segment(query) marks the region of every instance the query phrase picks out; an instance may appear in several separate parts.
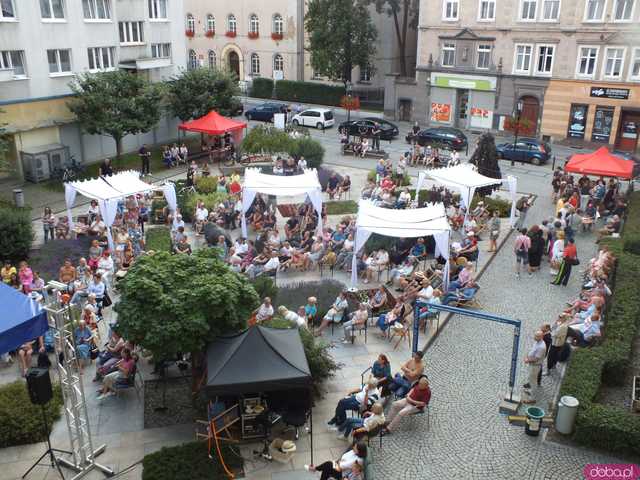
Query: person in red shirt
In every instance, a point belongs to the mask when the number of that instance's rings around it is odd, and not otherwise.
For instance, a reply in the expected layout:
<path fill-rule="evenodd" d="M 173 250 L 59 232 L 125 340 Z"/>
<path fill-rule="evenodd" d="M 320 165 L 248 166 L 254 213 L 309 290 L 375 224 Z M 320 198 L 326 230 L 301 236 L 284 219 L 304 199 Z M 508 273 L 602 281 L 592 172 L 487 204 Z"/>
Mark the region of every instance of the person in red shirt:
<path fill-rule="evenodd" d="M 382 433 L 388 435 L 395 429 L 399 421 L 405 416 L 421 412 L 429 404 L 431 397 L 431 392 L 428 379 L 424 376 L 419 379 L 418 383 L 413 386 L 405 398 L 396 401 L 392 404 L 388 418 L 389 423 Z"/>
<path fill-rule="evenodd" d="M 563 252 L 563 260 L 555 280 L 551 283 L 554 285 L 560 285 L 567 286 L 568 281 L 571 274 L 572 266 L 577 264 L 577 250 L 574 239 L 569 238 Z"/>

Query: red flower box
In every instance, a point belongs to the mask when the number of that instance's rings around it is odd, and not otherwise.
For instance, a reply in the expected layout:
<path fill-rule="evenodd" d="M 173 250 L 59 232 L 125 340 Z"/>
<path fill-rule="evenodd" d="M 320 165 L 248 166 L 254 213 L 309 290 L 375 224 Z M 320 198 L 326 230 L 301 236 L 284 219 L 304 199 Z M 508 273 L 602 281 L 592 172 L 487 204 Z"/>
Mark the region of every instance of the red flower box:
<path fill-rule="evenodd" d="M 279 41 L 283 39 L 283 34 L 281 33 L 272 33 L 271 36 L 272 39 L 276 41 Z"/>
<path fill-rule="evenodd" d="M 257 32 L 249 32 L 248 34 L 248 38 L 253 39 L 257 39 L 259 37 L 259 33 Z"/>
<path fill-rule="evenodd" d="M 236 32 L 232 31 L 227 31 L 225 35 L 226 37 L 233 38 L 237 36 Z"/>
<path fill-rule="evenodd" d="M 209 38 L 213 38 L 215 34 L 215 31 L 211 30 L 207 30 L 205 33 L 205 36 Z"/>
<path fill-rule="evenodd" d="M 194 30 L 187 29 L 185 32 L 185 34 L 186 36 L 191 38 L 194 37 L 195 33 Z"/>

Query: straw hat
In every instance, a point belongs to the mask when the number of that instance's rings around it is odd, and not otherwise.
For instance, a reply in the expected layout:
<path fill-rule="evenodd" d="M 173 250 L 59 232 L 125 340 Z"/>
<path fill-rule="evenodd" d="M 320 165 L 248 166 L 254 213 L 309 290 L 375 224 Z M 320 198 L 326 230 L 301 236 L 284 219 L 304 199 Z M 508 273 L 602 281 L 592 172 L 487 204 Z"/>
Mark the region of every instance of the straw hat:
<path fill-rule="evenodd" d="M 296 447 L 295 443 L 289 440 L 285 440 L 282 444 L 281 449 L 283 453 L 291 453 L 296 451 Z"/>

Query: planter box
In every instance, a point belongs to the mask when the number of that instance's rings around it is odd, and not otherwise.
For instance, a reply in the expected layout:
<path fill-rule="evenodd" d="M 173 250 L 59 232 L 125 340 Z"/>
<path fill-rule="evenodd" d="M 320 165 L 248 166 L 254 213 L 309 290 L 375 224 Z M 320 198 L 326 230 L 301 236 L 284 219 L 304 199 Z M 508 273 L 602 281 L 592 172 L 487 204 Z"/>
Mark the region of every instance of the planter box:
<path fill-rule="evenodd" d="M 186 30 L 185 33 L 186 36 L 190 38 L 194 37 L 195 33 L 193 30 Z"/>
<path fill-rule="evenodd" d="M 249 32 L 248 34 L 248 38 L 251 39 L 255 39 L 259 38 L 259 33 L 255 32 Z"/>
<path fill-rule="evenodd" d="M 283 34 L 279 33 L 272 33 L 271 36 L 272 39 L 276 41 L 284 40 L 283 39 Z"/>
<path fill-rule="evenodd" d="M 215 32 L 210 30 L 209 30 L 205 32 L 205 36 L 208 38 L 213 38 L 215 36 Z"/>
<path fill-rule="evenodd" d="M 237 32 L 227 31 L 225 35 L 227 37 L 231 38 L 235 38 L 237 34 L 235 33 Z"/>

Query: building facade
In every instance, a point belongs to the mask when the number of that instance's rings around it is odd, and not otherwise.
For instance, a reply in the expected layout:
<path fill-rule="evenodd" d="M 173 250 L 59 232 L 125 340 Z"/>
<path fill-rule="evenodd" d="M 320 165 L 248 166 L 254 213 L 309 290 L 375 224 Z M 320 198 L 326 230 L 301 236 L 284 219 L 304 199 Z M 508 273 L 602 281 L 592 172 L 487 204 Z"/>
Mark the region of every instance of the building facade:
<path fill-rule="evenodd" d="M 640 83 L 640 8 L 636 8 L 637 0 L 441 0 L 435 2 L 421 1 L 416 77 L 410 80 L 387 79 L 388 88 L 385 111 L 430 125 L 443 125 L 482 130 L 503 130 L 506 122 L 519 114 L 526 134 L 542 136 L 553 141 L 603 142 L 629 149 L 637 148 L 637 135 L 633 143 L 640 106 L 638 91 Z"/>
<path fill-rule="evenodd" d="M 21 152 L 38 153 L 45 162 L 51 150 L 67 151 L 79 159 L 94 160 L 113 154 L 115 147 L 109 139 L 83 134 L 66 105 L 71 92 L 69 84 L 77 74 L 122 69 L 134 71 L 152 81 L 157 81 L 175 74 L 185 65 L 184 30 L 181 20 L 183 11 L 182 0 L 2 0 L 0 11 L 0 110 L 0 121 L 7 124 L 6 129 L 12 136 L 12 159 L 19 173 L 22 171 Z M 140 136 L 124 139 L 124 148 L 131 150 L 142 142 L 170 136 L 171 122 L 165 121 L 145 139 Z M 65 159 L 56 156 L 56 166 Z M 42 168 L 53 168 L 51 164 Z"/>

